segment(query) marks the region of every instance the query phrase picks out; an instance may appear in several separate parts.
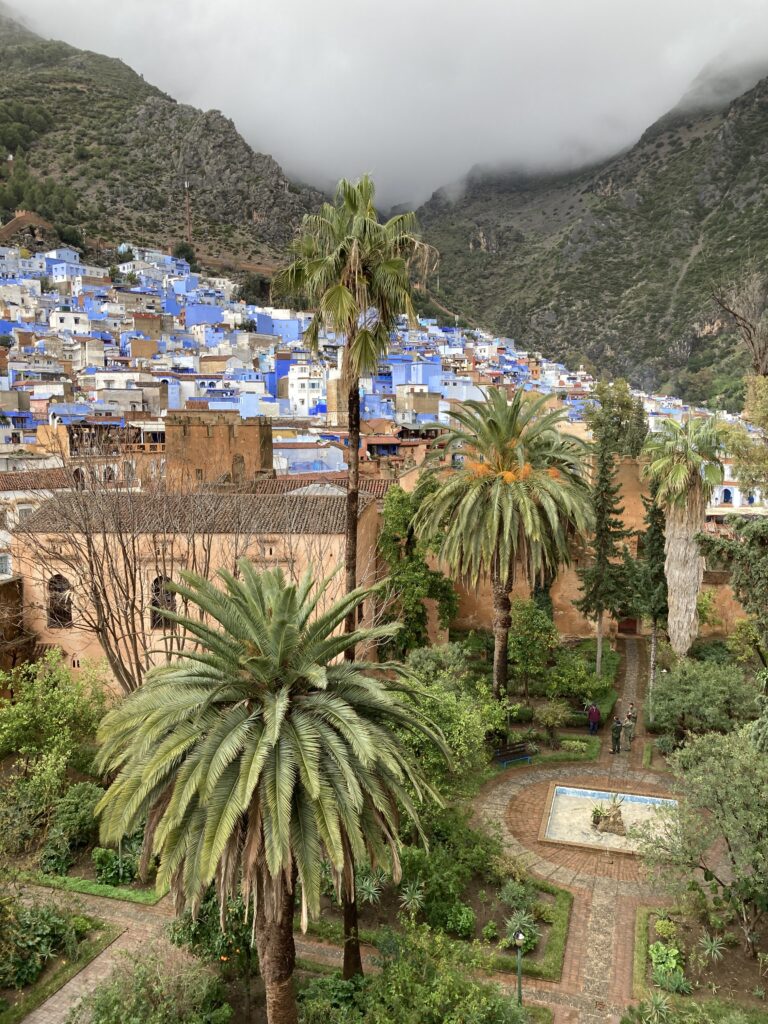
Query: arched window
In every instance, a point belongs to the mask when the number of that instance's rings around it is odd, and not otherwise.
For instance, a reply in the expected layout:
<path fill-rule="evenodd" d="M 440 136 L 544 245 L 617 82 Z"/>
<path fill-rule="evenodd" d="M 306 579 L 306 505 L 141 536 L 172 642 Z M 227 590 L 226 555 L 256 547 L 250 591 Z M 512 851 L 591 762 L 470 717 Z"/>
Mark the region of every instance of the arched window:
<path fill-rule="evenodd" d="M 72 615 L 72 608 L 71 587 L 69 582 L 63 575 L 55 574 L 48 582 L 48 592 L 47 621 L 48 627 L 54 629 L 71 627 L 73 622 Z"/>
<path fill-rule="evenodd" d="M 107 466 L 104 471 L 104 483 L 111 483 L 115 482 L 116 477 L 114 469 L 110 466 Z"/>
<path fill-rule="evenodd" d="M 732 492 L 730 488 L 724 488 L 722 492 L 722 500 L 723 504 L 732 504 L 733 498 Z"/>
<path fill-rule="evenodd" d="M 171 582 L 168 577 L 158 576 L 153 580 L 151 588 L 150 623 L 150 628 L 154 630 L 160 630 L 174 627 L 163 615 L 164 610 L 176 611 L 176 594 L 167 589 L 167 584 Z"/>
<path fill-rule="evenodd" d="M 73 477 L 74 485 L 77 490 L 85 490 L 85 474 L 81 468 L 78 467 L 73 470 Z"/>

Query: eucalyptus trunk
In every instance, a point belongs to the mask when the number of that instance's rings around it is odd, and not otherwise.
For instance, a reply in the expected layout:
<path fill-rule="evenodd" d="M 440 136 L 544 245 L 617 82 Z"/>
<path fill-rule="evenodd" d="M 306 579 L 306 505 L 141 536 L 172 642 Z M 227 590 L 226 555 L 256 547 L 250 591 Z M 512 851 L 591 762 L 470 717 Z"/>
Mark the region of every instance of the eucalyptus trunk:
<path fill-rule="evenodd" d="M 265 987 L 267 1020 L 268 1024 L 298 1024 L 298 1014 L 293 981 L 296 956 L 293 931 L 294 917 L 294 897 L 292 892 L 288 892 L 286 886 L 282 897 L 278 915 L 275 920 L 267 920 L 265 904 L 267 899 L 261 899 L 256 913 L 255 936 L 259 962 L 259 968 Z"/>
<path fill-rule="evenodd" d="M 491 572 L 493 607 L 494 657 L 493 662 L 493 695 L 500 700 L 502 693 L 507 694 L 508 678 L 508 643 L 511 624 L 511 603 L 509 595 L 510 586 L 509 574 L 501 571 L 495 563 Z M 528 698 L 528 689 L 526 680 L 526 701 Z"/>
<path fill-rule="evenodd" d="M 345 560 L 345 581 L 347 594 L 357 588 L 357 559 L 359 488 L 359 460 L 360 412 L 359 379 L 356 375 L 349 381 L 348 394 L 348 477 L 346 509 Z M 356 611 L 352 610 L 347 617 L 345 623 L 345 632 L 350 633 L 356 629 Z M 355 656 L 354 648 L 348 648 L 345 652 L 345 659 L 352 661 Z"/>
<path fill-rule="evenodd" d="M 668 632 L 673 651 L 680 657 L 685 656 L 698 633 L 699 622 L 697 608 L 697 600 L 703 576 L 704 564 L 696 538 L 703 528 L 705 512 L 704 496 L 699 486 L 689 492 L 685 503 L 672 504 L 667 508 L 665 535 L 665 571 L 668 588 Z"/>
<path fill-rule="evenodd" d="M 596 644 L 596 663 L 595 671 L 598 678 L 601 676 L 602 664 L 603 643 L 604 625 L 604 613 L 602 610 L 597 613 Z"/>

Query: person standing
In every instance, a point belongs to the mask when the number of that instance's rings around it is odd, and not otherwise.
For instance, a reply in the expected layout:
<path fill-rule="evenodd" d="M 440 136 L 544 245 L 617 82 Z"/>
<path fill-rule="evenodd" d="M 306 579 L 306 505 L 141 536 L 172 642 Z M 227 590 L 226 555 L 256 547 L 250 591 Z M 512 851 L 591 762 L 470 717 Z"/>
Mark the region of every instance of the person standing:
<path fill-rule="evenodd" d="M 611 728 L 611 733 L 612 747 L 611 754 L 620 753 L 621 749 L 622 724 L 621 720 L 618 716 L 614 716 L 613 722 Z"/>
<path fill-rule="evenodd" d="M 588 706 L 587 716 L 589 732 L 590 735 L 596 735 L 600 723 L 601 715 L 600 711 L 596 704 L 593 702 Z"/>
<path fill-rule="evenodd" d="M 634 721 L 628 713 L 622 725 L 622 729 L 626 744 L 624 749 L 628 751 L 631 750 L 631 746 L 634 730 Z"/>

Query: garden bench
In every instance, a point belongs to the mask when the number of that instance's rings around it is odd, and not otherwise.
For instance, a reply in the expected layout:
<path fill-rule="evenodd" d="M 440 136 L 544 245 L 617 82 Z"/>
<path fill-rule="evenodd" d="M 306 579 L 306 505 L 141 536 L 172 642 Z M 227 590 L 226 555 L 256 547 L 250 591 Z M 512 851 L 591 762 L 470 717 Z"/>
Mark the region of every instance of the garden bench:
<path fill-rule="evenodd" d="M 494 760 L 504 767 L 516 761 L 525 761 L 530 764 L 531 762 L 531 755 L 528 750 L 528 746 L 526 742 L 517 742 L 496 750 L 494 753 Z"/>

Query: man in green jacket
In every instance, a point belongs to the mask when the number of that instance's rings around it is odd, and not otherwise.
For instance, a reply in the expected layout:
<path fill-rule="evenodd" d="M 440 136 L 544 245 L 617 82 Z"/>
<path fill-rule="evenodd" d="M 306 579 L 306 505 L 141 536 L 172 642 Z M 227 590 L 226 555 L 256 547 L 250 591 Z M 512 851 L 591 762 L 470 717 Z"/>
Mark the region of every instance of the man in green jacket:
<path fill-rule="evenodd" d="M 618 716 L 614 716 L 611 729 L 612 751 L 610 752 L 614 754 L 621 752 L 622 723 L 620 718 Z"/>

